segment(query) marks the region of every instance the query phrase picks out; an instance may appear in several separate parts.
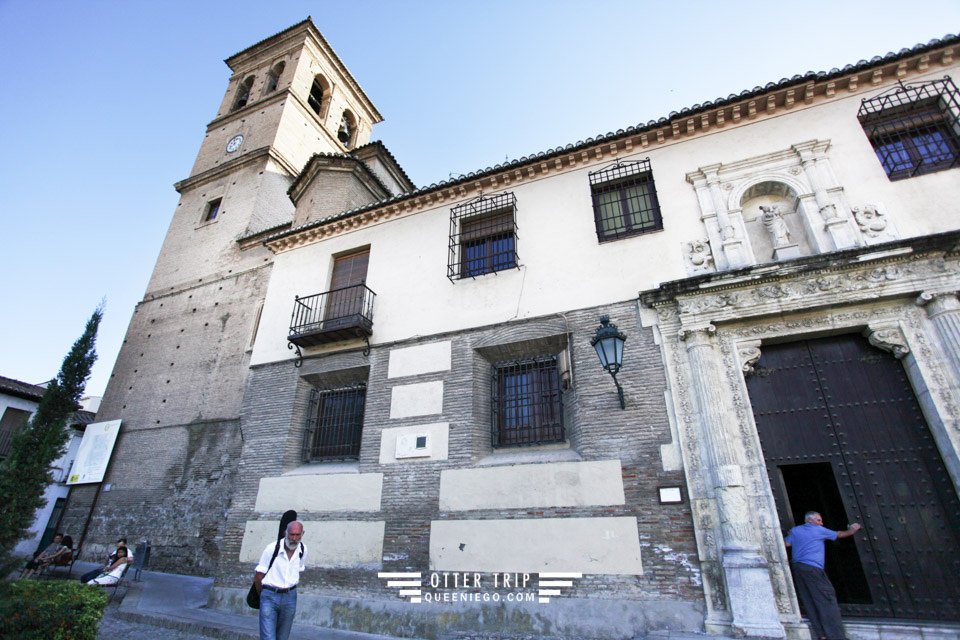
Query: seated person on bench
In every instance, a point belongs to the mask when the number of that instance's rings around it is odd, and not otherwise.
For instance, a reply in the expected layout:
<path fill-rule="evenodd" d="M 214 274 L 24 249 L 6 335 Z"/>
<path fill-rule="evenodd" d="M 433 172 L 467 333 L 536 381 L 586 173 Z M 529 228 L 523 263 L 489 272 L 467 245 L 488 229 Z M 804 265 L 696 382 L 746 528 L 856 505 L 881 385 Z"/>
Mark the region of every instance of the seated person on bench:
<path fill-rule="evenodd" d="M 48 547 L 33 559 L 27 563 L 20 578 L 28 578 L 40 572 L 52 563 L 62 563 L 65 559 L 69 558 L 72 551 L 72 540 L 69 536 L 65 538 L 62 533 L 57 533 Z"/>
<path fill-rule="evenodd" d="M 115 562 L 108 566 L 97 576 L 86 583 L 92 585 L 110 586 L 118 584 L 128 565 L 127 558 L 127 551 L 126 547 L 117 548 L 117 558 Z"/>
<path fill-rule="evenodd" d="M 117 560 L 119 548 L 124 548 L 127 550 L 126 563 L 132 563 L 134 559 L 134 555 L 127 546 L 127 539 L 120 537 L 117 541 L 115 550 L 110 553 L 104 566 L 85 573 L 79 578 L 80 582 L 87 583 L 102 573 L 109 571 L 110 566 Z"/>

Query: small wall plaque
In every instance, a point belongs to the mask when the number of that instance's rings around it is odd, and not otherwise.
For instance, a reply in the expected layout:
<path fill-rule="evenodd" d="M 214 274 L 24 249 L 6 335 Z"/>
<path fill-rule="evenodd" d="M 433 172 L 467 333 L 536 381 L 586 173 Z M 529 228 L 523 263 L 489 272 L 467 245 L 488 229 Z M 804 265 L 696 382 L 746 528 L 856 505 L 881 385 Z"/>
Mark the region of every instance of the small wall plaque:
<path fill-rule="evenodd" d="M 661 487 L 658 489 L 659 495 L 659 500 L 661 504 L 677 504 L 683 502 L 681 487 Z"/>

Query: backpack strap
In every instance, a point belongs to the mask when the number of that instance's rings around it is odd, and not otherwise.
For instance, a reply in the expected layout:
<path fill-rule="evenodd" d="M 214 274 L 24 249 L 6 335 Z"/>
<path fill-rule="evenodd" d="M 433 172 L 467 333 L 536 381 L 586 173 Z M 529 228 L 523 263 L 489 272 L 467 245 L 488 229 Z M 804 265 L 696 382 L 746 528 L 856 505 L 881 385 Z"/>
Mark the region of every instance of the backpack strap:
<path fill-rule="evenodd" d="M 304 545 L 301 541 L 300 546 L 299 557 L 301 561 L 305 551 L 305 549 Z"/>
<path fill-rule="evenodd" d="M 272 565 L 276 559 L 279 552 L 281 541 L 283 539 L 278 539 L 270 562 L 268 566 L 267 574 L 272 567 Z M 302 556 L 302 551 L 301 554 Z"/>

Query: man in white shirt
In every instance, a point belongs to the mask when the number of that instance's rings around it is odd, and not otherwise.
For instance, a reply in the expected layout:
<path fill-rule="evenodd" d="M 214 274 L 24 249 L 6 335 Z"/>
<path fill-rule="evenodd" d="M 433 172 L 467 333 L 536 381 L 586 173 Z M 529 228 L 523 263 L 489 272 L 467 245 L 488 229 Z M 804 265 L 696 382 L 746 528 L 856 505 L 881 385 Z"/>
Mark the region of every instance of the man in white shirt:
<path fill-rule="evenodd" d="M 284 538 L 268 545 L 264 550 L 257 566 L 254 582 L 261 597 L 259 613 L 260 640 L 288 640 L 296 611 L 299 575 L 305 568 L 306 550 L 301 540 L 303 533 L 303 525 L 297 520 L 288 524 Z"/>

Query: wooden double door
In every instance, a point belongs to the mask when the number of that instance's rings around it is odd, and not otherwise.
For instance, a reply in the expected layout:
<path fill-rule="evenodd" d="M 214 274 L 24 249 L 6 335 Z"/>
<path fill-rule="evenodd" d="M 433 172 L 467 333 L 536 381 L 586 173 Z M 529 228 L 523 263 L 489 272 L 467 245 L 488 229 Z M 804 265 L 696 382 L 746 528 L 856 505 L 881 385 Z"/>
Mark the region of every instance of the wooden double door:
<path fill-rule="evenodd" d="M 844 529 L 850 521 L 861 523 L 865 529 L 850 539 L 827 543 L 827 571 L 836 588 L 843 613 L 848 616 L 960 621 L 960 501 L 901 363 L 891 355 L 873 347 L 860 335 L 846 335 L 763 347 L 761 357 L 747 384 L 767 468 L 783 531 L 802 522 L 805 511 L 820 511 L 828 528 Z"/>

